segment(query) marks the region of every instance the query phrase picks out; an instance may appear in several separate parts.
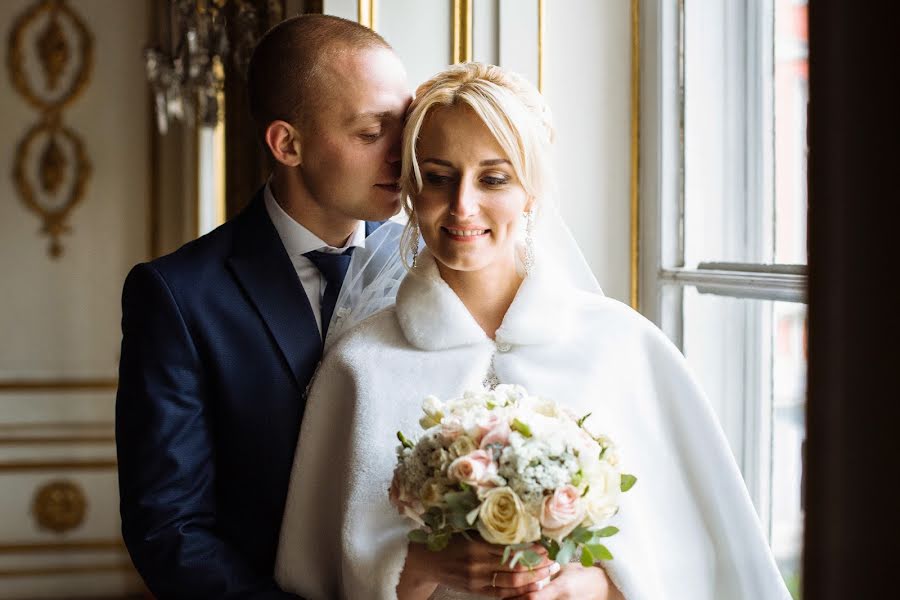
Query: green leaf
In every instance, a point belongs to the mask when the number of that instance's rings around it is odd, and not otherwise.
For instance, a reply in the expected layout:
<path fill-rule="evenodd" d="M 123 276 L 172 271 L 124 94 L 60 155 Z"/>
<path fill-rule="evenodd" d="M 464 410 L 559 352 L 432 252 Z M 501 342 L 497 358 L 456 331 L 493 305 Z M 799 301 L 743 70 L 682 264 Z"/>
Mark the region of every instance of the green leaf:
<path fill-rule="evenodd" d="M 583 546 L 581 550 L 581 554 L 580 559 L 581 564 L 586 567 L 591 567 L 596 562 L 593 555 L 587 546 Z"/>
<path fill-rule="evenodd" d="M 422 530 L 417 529 L 409 532 L 407 537 L 411 542 L 416 543 L 423 544 L 427 543 L 428 534 Z"/>
<path fill-rule="evenodd" d="M 523 552 L 520 562 L 530 569 L 533 569 L 539 565 L 543 560 L 543 556 L 540 554 L 532 550 L 527 550 Z"/>
<path fill-rule="evenodd" d="M 518 432 L 526 437 L 531 437 L 532 433 L 531 428 L 526 424 L 514 417 L 511 429 Z"/>
<path fill-rule="evenodd" d="M 573 541 L 578 544 L 585 544 L 590 542 L 593 537 L 593 533 L 588 529 L 584 527 L 578 527 L 569 535 L 569 539 Z"/>
<path fill-rule="evenodd" d="M 584 423 L 592 414 L 593 413 L 588 413 L 579 419 L 578 418 L 577 425 L 581 428 L 582 428 Z"/>
<path fill-rule="evenodd" d="M 397 437 L 403 446 L 410 449 L 414 448 L 414 444 L 400 431 L 397 431 Z"/>
<path fill-rule="evenodd" d="M 594 536 L 602 538 L 603 537 L 609 537 L 619 532 L 618 528 L 613 526 L 609 526 L 594 532 Z"/>
<path fill-rule="evenodd" d="M 560 549 L 555 560 L 562 565 L 564 565 L 570 562 L 575 552 L 576 548 L 575 542 L 570 539 L 565 539 L 560 545 Z"/>
<path fill-rule="evenodd" d="M 480 506 L 470 511 L 466 516 L 466 520 L 470 526 L 474 524 L 478 517 L 480 510 Z"/>
<path fill-rule="evenodd" d="M 434 552 L 438 552 L 446 548 L 449 543 L 450 537 L 450 532 L 436 532 L 428 535 L 427 544 L 428 550 Z"/>
<path fill-rule="evenodd" d="M 620 488 L 622 492 L 626 492 L 633 487 L 637 480 L 635 476 L 628 474 L 622 474 Z"/>
<path fill-rule="evenodd" d="M 571 485 L 578 487 L 583 479 L 583 472 L 580 468 L 573 476 L 571 481 Z"/>
<path fill-rule="evenodd" d="M 612 560 L 613 556 L 609 550 L 605 546 L 601 544 L 591 544 L 584 547 L 591 552 L 591 553 L 595 560 Z"/>
<path fill-rule="evenodd" d="M 516 565 L 524 555 L 524 551 L 520 550 L 518 550 L 513 556 L 509 564 L 510 569 L 515 568 Z"/>
<path fill-rule="evenodd" d="M 500 562 L 501 565 L 505 565 L 509 559 L 510 555 L 512 552 L 512 546 L 507 546 L 504 548 L 504 552 L 502 558 Z"/>
<path fill-rule="evenodd" d="M 590 489 L 590 485 L 587 485 L 585 489 L 581 496 L 581 497 L 585 497 L 588 493 Z"/>
<path fill-rule="evenodd" d="M 598 458 L 599 460 L 603 460 L 603 458 L 605 454 L 607 451 L 608 447 L 602 447 L 601 451 Z"/>
<path fill-rule="evenodd" d="M 549 538 L 544 538 L 541 543 L 548 551 L 548 555 L 551 560 L 556 560 L 558 554 L 560 550 L 560 546 L 558 542 L 554 540 L 550 540 Z"/>

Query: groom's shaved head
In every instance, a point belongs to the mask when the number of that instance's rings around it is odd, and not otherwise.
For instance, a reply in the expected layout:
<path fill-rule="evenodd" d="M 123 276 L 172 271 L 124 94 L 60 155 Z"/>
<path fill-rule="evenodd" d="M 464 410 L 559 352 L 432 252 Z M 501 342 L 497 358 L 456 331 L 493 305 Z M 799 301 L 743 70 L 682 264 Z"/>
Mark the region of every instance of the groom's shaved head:
<path fill-rule="evenodd" d="M 247 79 L 250 110 L 258 132 L 262 134 L 272 121 L 282 120 L 299 127 L 310 119 L 317 107 L 317 100 L 323 96 L 323 87 L 328 86 L 328 60 L 338 54 L 372 48 L 392 48 L 378 33 L 355 22 L 329 15 L 312 14 L 299 16 L 286 20 L 269 30 L 259 42 L 250 60 Z"/>

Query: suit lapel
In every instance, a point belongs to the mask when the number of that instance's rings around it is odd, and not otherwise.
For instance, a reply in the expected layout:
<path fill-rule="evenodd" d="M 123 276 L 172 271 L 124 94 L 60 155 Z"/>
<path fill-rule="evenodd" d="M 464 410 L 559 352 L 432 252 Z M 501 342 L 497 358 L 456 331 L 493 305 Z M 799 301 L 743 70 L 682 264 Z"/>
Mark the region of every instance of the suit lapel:
<path fill-rule="evenodd" d="M 294 267 L 266 211 L 261 190 L 251 204 L 237 219 L 233 252 L 227 262 L 231 271 L 257 310 L 285 359 L 301 392 L 305 389 L 312 372 L 321 356 L 322 345 L 316 322 L 306 294 L 299 280 Z"/>

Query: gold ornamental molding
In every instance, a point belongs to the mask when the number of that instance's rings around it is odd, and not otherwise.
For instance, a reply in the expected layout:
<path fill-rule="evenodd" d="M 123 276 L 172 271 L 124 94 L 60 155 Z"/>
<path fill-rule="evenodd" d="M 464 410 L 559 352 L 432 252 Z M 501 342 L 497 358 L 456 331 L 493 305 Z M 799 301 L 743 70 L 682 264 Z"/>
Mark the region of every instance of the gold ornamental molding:
<path fill-rule="evenodd" d="M 79 540 L 56 542 L 14 542 L 0 543 L 0 554 L 28 554 L 51 553 L 75 551 L 93 552 L 112 551 L 124 551 L 126 547 L 121 539 L 111 539 L 107 540 Z"/>
<path fill-rule="evenodd" d="M 452 31 L 451 64 L 467 62 L 473 60 L 473 21 L 472 0 L 452 0 Z"/>
<path fill-rule="evenodd" d="M 95 459 L 93 460 L 34 460 L 6 461 L 0 462 L 0 474 L 24 472 L 59 471 L 80 471 L 113 470 L 117 467 L 116 459 Z"/>
<path fill-rule="evenodd" d="M 39 527 L 60 534 L 75 529 L 83 523 L 87 508 L 87 501 L 85 493 L 79 484 L 70 480 L 55 480 L 45 484 L 36 490 L 32 503 L 32 513 Z"/>
<path fill-rule="evenodd" d="M 358 0 L 358 22 L 362 25 L 373 30 L 376 30 L 377 23 L 376 16 L 376 4 L 377 0 Z"/>
<path fill-rule="evenodd" d="M 106 391 L 117 390 L 118 382 L 116 378 L 102 379 L 93 379 L 24 379 L 0 381 L 0 393 L 23 392 L 46 392 L 69 391 Z"/>
<path fill-rule="evenodd" d="M 43 222 L 41 232 L 50 237 L 49 254 L 53 259 L 62 256 L 61 236 L 70 231 L 67 221 L 72 211 L 82 199 L 92 170 L 80 136 L 62 123 L 62 110 L 76 99 L 87 86 L 93 66 L 93 38 L 81 19 L 64 0 L 41 0 L 30 7 L 15 20 L 9 37 L 7 59 L 9 74 L 13 87 L 29 104 L 40 112 L 39 122 L 31 127 L 17 146 L 12 179 L 25 206 L 40 216 Z M 29 64 L 37 64 L 43 77 L 43 85 L 37 85 L 34 69 L 27 69 Z"/>
<path fill-rule="evenodd" d="M 120 562 L 122 563 L 87 565 L 75 565 L 40 567 L 11 569 L 0 569 L 0 579 L 23 578 L 58 575 L 71 575 L 101 573 L 118 572 L 122 572 L 135 573 L 134 568 L 130 562 Z"/>

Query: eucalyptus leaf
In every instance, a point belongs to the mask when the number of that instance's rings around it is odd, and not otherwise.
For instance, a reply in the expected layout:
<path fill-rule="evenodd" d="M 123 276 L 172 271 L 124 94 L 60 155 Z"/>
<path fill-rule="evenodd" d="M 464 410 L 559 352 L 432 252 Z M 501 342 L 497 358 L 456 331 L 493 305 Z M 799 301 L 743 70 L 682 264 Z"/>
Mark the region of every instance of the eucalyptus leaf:
<path fill-rule="evenodd" d="M 433 552 L 438 552 L 446 548 L 449 543 L 450 535 L 448 532 L 436 532 L 428 535 L 427 544 L 428 549 Z"/>
<path fill-rule="evenodd" d="M 516 564 L 520 561 L 524 554 L 524 551 L 518 549 L 513 556 L 509 564 L 510 568 L 515 568 Z"/>
<path fill-rule="evenodd" d="M 422 530 L 417 529 L 409 532 L 407 537 L 411 542 L 416 543 L 423 544 L 427 543 L 428 538 L 428 534 Z"/>
<path fill-rule="evenodd" d="M 594 537 L 609 537 L 619 532 L 619 529 L 613 526 L 609 526 L 594 532 Z"/>
<path fill-rule="evenodd" d="M 622 474 L 620 488 L 622 492 L 626 492 L 632 488 L 636 482 L 637 478 L 630 474 Z"/>
<path fill-rule="evenodd" d="M 576 548 L 575 542 L 570 539 L 566 539 L 560 544 L 560 548 L 555 561 L 562 565 L 569 563 L 574 555 Z"/>
<path fill-rule="evenodd" d="M 480 507 L 476 507 L 476 508 L 469 512 L 466 516 L 466 520 L 469 525 L 474 525 L 475 521 L 477 520 L 480 509 Z"/>
<path fill-rule="evenodd" d="M 581 564 L 586 567 L 591 567 L 596 562 L 593 555 L 588 547 L 584 546 L 581 550 L 581 554 L 580 559 Z"/>
<path fill-rule="evenodd" d="M 591 553 L 593 557 L 597 560 L 612 560 L 613 556 L 609 550 L 605 546 L 601 544 L 592 544 L 585 546 Z"/>
<path fill-rule="evenodd" d="M 588 529 L 584 527 L 578 527 L 570 534 L 569 538 L 575 542 L 579 544 L 585 544 L 591 541 L 593 537 L 593 533 Z"/>
<path fill-rule="evenodd" d="M 501 565 L 505 565 L 509 559 L 510 556 L 512 552 L 512 547 L 507 545 L 504 549 L 503 555 L 500 563 Z"/>
<path fill-rule="evenodd" d="M 532 550 L 527 550 L 523 552 L 520 562 L 530 569 L 533 569 L 539 565 L 543 560 L 543 556 L 540 554 Z"/>

